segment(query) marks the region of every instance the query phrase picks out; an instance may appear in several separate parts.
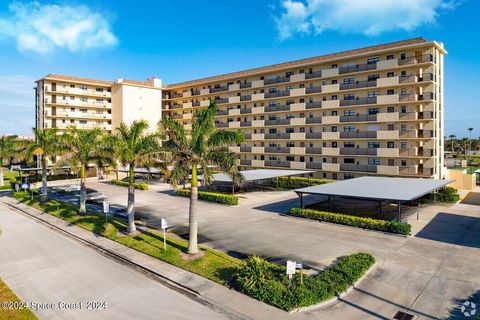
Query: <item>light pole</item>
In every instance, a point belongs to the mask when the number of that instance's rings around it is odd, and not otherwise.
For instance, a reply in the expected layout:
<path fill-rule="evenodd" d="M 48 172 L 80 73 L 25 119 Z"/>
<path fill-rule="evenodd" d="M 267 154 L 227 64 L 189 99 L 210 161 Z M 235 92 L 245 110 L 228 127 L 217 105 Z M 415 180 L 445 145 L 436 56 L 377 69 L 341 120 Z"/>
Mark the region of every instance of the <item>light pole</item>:
<path fill-rule="evenodd" d="M 471 150 L 471 138 L 472 132 L 474 128 L 470 127 L 472 128 L 468 128 L 469 134 L 469 150 L 467 152 L 466 158 L 467 162 L 467 166 L 468 164 L 468 155 Z"/>

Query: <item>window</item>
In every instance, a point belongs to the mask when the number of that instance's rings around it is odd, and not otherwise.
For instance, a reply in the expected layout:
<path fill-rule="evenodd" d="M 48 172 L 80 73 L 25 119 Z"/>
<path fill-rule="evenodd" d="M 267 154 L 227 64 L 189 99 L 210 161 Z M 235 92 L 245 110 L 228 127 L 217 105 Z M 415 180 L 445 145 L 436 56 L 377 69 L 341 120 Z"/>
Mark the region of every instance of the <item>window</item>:
<path fill-rule="evenodd" d="M 332 95 L 331 101 L 332 100 L 337 100 L 337 95 Z"/>
<path fill-rule="evenodd" d="M 351 84 L 355 83 L 355 79 L 354 77 L 350 77 L 348 78 L 344 78 L 343 80 L 343 84 Z"/>
<path fill-rule="evenodd" d="M 400 127 L 400 131 L 407 131 L 407 125 L 405 124 L 401 124 Z"/>
<path fill-rule="evenodd" d="M 81 85 L 80 88 L 82 90 L 87 90 L 87 86 L 85 85 Z"/>
<path fill-rule="evenodd" d="M 78 110 L 82 113 L 87 113 L 87 109 L 83 108 L 81 108 Z"/>
<path fill-rule="evenodd" d="M 394 77 L 394 72 L 388 72 L 387 75 L 387 77 Z"/>
<path fill-rule="evenodd" d="M 75 100 L 75 97 L 74 96 L 70 96 L 70 100 Z"/>
<path fill-rule="evenodd" d="M 355 143 L 353 142 L 344 142 L 344 148 L 353 148 L 355 147 Z"/>
<path fill-rule="evenodd" d="M 379 94 L 379 92 L 368 92 L 368 98 L 373 98 L 378 96 Z"/>
<path fill-rule="evenodd" d="M 70 87 L 71 88 L 75 88 L 75 85 L 71 84 Z"/>
<path fill-rule="evenodd" d="M 354 110 L 344 110 L 344 116 L 355 116 L 355 114 L 356 114 Z"/>
<path fill-rule="evenodd" d="M 379 113 L 379 108 L 369 108 L 368 110 L 368 114 L 370 115 L 374 115 L 378 113 Z"/>
<path fill-rule="evenodd" d="M 344 163 L 347 164 L 355 164 L 355 159 L 353 158 L 344 158 Z"/>
<path fill-rule="evenodd" d="M 332 128 L 332 132 L 337 132 L 337 126 L 332 126 L 331 130 Z"/>
<path fill-rule="evenodd" d="M 367 64 L 374 64 L 378 62 L 379 61 L 379 57 L 375 57 L 371 58 L 368 58 L 367 60 Z"/>
<path fill-rule="evenodd" d="M 394 166 L 395 164 L 394 159 L 388 159 L 388 166 Z"/>
<path fill-rule="evenodd" d="M 336 111 L 332 111 L 331 114 L 333 116 L 337 116 L 338 114 L 338 112 Z"/>
<path fill-rule="evenodd" d="M 79 120 L 79 124 L 87 124 L 87 120 Z"/>
<path fill-rule="evenodd" d="M 87 97 L 80 97 L 79 99 L 83 102 L 87 102 L 88 101 Z"/>
<path fill-rule="evenodd" d="M 286 156 L 286 160 L 289 161 L 295 161 L 295 160 L 294 156 Z"/>
<path fill-rule="evenodd" d="M 344 96 L 344 100 L 353 100 L 355 99 L 355 95 L 353 94 L 345 94 Z"/>
<path fill-rule="evenodd" d="M 344 126 L 344 132 L 354 132 L 356 131 L 356 127 L 354 126 Z"/>
<path fill-rule="evenodd" d="M 401 113 L 406 113 L 407 111 L 407 107 L 405 106 L 401 106 Z"/>
<path fill-rule="evenodd" d="M 332 148 L 337 148 L 338 146 L 337 142 L 333 141 L 335 142 L 332 142 Z"/>
<path fill-rule="evenodd" d="M 401 53 L 400 55 L 400 59 L 403 60 L 407 59 L 406 58 L 406 54 L 405 53 Z"/>
<path fill-rule="evenodd" d="M 401 88 L 401 90 L 400 94 L 402 95 L 406 95 L 407 93 L 407 92 L 406 88 Z"/>
<path fill-rule="evenodd" d="M 393 95 L 394 94 L 394 90 L 393 89 L 389 89 L 388 91 L 387 89 L 387 95 Z"/>
<path fill-rule="evenodd" d="M 368 161 L 368 165 L 380 165 L 380 159 L 376 158 L 369 158 Z"/>
<path fill-rule="evenodd" d="M 391 107 L 387 107 L 387 111 L 388 113 L 392 113 L 395 112 L 395 107 L 389 106 Z"/>
<path fill-rule="evenodd" d="M 400 148 L 402 149 L 406 149 L 407 148 L 407 144 L 406 141 L 401 141 L 400 144 Z"/>
<path fill-rule="evenodd" d="M 294 133 L 294 128 L 286 128 L 286 133 Z"/>
<path fill-rule="evenodd" d="M 380 78 L 379 74 L 376 74 L 372 75 L 368 75 L 368 81 L 374 81 L 378 79 L 379 78 Z"/>
<path fill-rule="evenodd" d="M 387 144 L 387 148 L 395 148 L 395 145 L 393 141 L 388 141 Z"/>
<path fill-rule="evenodd" d="M 406 71 L 401 71 L 401 77 L 406 77 Z"/>
<path fill-rule="evenodd" d="M 380 142 L 376 141 L 369 141 L 368 144 L 368 148 L 380 148 Z"/>
<path fill-rule="evenodd" d="M 386 59 L 389 60 L 395 59 L 394 58 L 394 56 L 392 55 L 387 55 Z"/>
<path fill-rule="evenodd" d="M 66 100 L 66 96 L 64 94 L 62 97 L 62 100 Z"/>
<path fill-rule="evenodd" d="M 403 160 L 399 161 L 401 162 L 401 166 L 404 167 L 408 166 L 407 165 L 407 161 L 405 160 Z"/>
<path fill-rule="evenodd" d="M 337 68 L 337 64 L 332 64 L 331 67 L 333 69 Z"/>
<path fill-rule="evenodd" d="M 332 79 L 331 84 L 337 84 L 337 80 L 333 80 Z"/>

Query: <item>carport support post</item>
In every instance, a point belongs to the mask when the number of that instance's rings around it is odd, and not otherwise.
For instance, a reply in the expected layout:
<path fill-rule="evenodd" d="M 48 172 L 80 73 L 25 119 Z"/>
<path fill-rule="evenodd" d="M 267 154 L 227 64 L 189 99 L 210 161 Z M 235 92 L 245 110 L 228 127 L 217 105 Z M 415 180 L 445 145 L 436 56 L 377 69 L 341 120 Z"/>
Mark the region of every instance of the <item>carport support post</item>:
<path fill-rule="evenodd" d="M 397 219 L 400 223 L 401 217 L 401 201 L 398 201 L 398 217 Z"/>
<path fill-rule="evenodd" d="M 382 200 L 379 200 L 380 214 L 381 216 L 383 213 L 383 204 Z"/>
<path fill-rule="evenodd" d="M 329 209 L 331 212 L 332 210 L 332 196 L 329 195 L 328 197 Z"/>
<path fill-rule="evenodd" d="M 303 197 L 303 193 L 299 193 L 300 201 L 300 205 L 301 209 L 304 209 Z"/>

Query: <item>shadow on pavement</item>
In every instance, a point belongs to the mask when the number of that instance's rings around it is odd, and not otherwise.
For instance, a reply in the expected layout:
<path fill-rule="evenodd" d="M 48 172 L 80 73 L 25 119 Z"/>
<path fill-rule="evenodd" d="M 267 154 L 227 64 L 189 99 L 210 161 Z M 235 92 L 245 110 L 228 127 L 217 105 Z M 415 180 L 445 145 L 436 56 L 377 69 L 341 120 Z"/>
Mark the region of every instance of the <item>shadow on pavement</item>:
<path fill-rule="evenodd" d="M 416 236 L 416 237 L 453 244 L 471 247 L 480 248 L 480 236 L 478 236 L 478 230 L 480 230 L 480 218 L 442 212 L 439 212 Z"/>
<path fill-rule="evenodd" d="M 477 292 L 465 299 L 456 298 L 453 301 L 456 307 L 449 310 L 449 315 L 447 319 L 477 319 L 480 315 L 480 289 Z"/>
<path fill-rule="evenodd" d="M 460 203 L 464 204 L 473 205 L 480 205 L 480 193 L 476 192 L 470 192 Z"/>

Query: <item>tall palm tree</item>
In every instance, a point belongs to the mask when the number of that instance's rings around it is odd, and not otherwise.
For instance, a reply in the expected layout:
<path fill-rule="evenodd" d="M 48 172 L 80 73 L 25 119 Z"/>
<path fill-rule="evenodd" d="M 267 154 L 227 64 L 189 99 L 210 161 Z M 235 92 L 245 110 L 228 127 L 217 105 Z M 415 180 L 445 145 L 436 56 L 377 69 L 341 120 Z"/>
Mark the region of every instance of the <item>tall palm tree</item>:
<path fill-rule="evenodd" d="M 65 162 L 69 163 L 73 171 L 79 171 L 80 181 L 80 203 L 79 214 L 82 215 L 86 214 L 86 170 L 89 164 L 96 164 L 99 169 L 105 164 L 111 164 L 114 160 L 114 152 L 112 146 L 107 139 L 98 128 L 91 130 L 78 129 L 74 127 L 70 127 L 60 138 L 59 143 L 60 147 L 63 151 L 63 155 L 56 163 L 56 165 L 64 164 Z"/>
<path fill-rule="evenodd" d="M 1 136 L 0 139 L 0 187 L 4 187 L 4 166 L 9 163 L 10 163 L 11 159 L 15 157 L 16 155 L 16 144 L 17 136 L 13 135 L 9 135 L 11 136 Z"/>
<path fill-rule="evenodd" d="M 450 140 L 451 138 L 451 145 L 452 155 L 454 152 L 454 142 L 455 144 L 454 140 L 456 137 L 456 135 L 452 134 L 450 135 L 449 136 Z"/>
<path fill-rule="evenodd" d="M 471 151 L 472 142 L 471 135 L 472 137 L 472 132 L 474 128 L 470 127 L 469 129 L 468 127 L 469 135 L 469 148 L 470 150 L 468 151 Z M 466 157 L 468 154 L 467 152 L 467 154 Z"/>
<path fill-rule="evenodd" d="M 114 146 L 116 158 L 123 166 L 128 166 L 129 172 L 128 198 L 127 207 L 128 222 L 127 233 L 133 233 L 137 230 L 134 223 L 135 185 L 135 175 L 134 168 L 149 166 L 154 163 L 160 149 L 160 137 L 157 132 L 153 133 L 148 133 L 149 123 L 145 120 L 140 121 L 134 121 L 130 126 L 122 122 L 118 128 L 112 139 Z"/>
<path fill-rule="evenodd" d="M 191 133 L 189 134 L 185 131 L 181 124 L 172 119 L 165 118 L 159 123 L 160 131 L 166 138 L 163 144 L 163 148 L 173 167 L 170 174 L 171 182 L 175 187 L 191 175 L 191 191 L 189 211 L 189 239 L 188 254 L 194 254 L 198 253 L 197 235 L 198 221 L 197 205 L 198 193 L 198 184 L 197 171 L 199 167 L 202 171 L 203 175 L 203 179 L 206 183 L 210 182 L 212 173 L 210 165 L 216 165 L 225 173 L 229 174 L 235 183 L 239 184 L 243 180 L 238 168 L 237 161 L 238 155 L 229 151 L 228 146 L 241 143 L 243 140 L 243 134 L 239 132 L 217 129 L 215 125 L 214 118 L 218 110 L 213 100 L 209 107 L 203 110 L 198 111 L 195 115 Z"/>
<path fill-rule="evenodd" d="M 42 202 L 46 201 L 48 197 L 47 188 L 47 160 L 55 161 L 55 157 L 60 154 L 60 150 L 58 148 L 59 137 L 55 128 L 51 128 L 39 129 L 33 128 L 35 139 L 32 141 L 25 141 L 21 143 L 23 149 L 18 158 L 25 159 L 27 163 L 33 163 L 35 156 L 38 157 L 41 165 L 42 175 L 42 191 L 41 200 Z"/>

